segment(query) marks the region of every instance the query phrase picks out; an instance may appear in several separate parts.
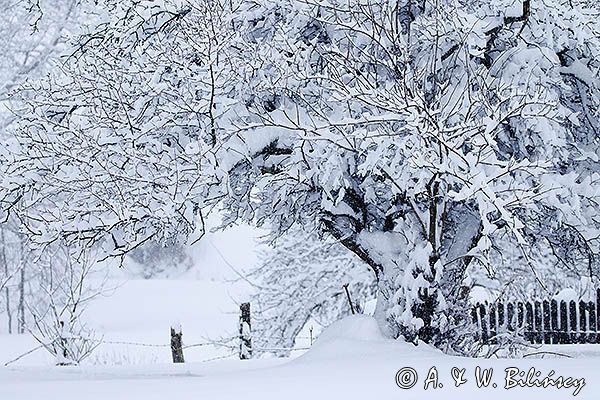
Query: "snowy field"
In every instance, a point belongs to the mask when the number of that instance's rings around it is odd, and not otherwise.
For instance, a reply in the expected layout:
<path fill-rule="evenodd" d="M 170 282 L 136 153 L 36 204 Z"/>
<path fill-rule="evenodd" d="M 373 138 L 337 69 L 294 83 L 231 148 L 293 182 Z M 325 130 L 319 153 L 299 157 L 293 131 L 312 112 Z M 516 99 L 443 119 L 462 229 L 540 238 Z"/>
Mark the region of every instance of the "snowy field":
<path fill-rule="evenodd" d="M 477 360 L 445 356 L 436 350 L 383 339 L 371 317 L 350 317 L 325 330 L 307 352 L 297 351 L 288 359 L 269 358 L 241 361 L 236 359 L 235 349 L 214 345 L 191 347 L 184 350 L 186 364 L 173 365 L 168 345 L 170 325 L 175 322 L 182 324 L 185 345 L 204 343 L 234 334 L 237 328 L 238 304 L 248 296 L 249 286 L 233 279 L 235 274 L 218 258 L 219 235 L 206 241 L 196 256 L 211 261 L 212 269 L 197 266 L 177 277 L 147 280 L 129 277 L 125 270 L 116 272 L 109 282 L 116 288 L 93 302 L 86 314 L 93 328 L 103 335 L 103 342 L 91 357 L 79 367 L 55 367 L 51 356 L 40 349 L 0 370 L 0 400 L 74 399 L 261 399 L 400 399 L 456 398 L 525 399 L 535 398 L 570 399 L 577 388 L 505 388 L 505 368 L 516 367 L 523 371 L 533 368 L 541 372 L 540 380 L 554 369 L 555 375 L 586 380 L 576 398 L 596 399 L 600 390 L 600 348 L 593 345 L 550 347 L 531 351 L 563 352 L 573 358 L 548 356 L 515 360 Z M 35 347 L 37 343 L 27 335 L 0 335 L 0 361 L 4 363 Z M 418 375 L 415 387 L 401 390 L 396 383 L 396 372 L 405 367 L 414 368 Z M 488 388 L 478 388 L 475 376 L 477 366 L 494 369 Z M 242 253 L 252 245 L 240 241 L 239 256 L 230 254 L 229 266 L 238 269 L 249 258 Z M 463 369 L 466 382 L 455 388 L 453 367 Z M 435 389 L 433 374 L 428 389 L 424 389 L 425 381 L 433 366 L 438 373 L 437 383 L 442 383 Z"/>
<path fill-rule="evenodd" d="M 547 346 L 530 352 L 558 352 L 570 357 L 547 355 L 515 360 L 483 359 L 478 360 L 446 356 L 434 349 L 384 339 L 370 316 L 350 317 L 335 324 L 320 335 L 309 351 L 297 350 L 288 358 L 263 358 L 241 361 L 237 359 L 235 341 L 226 341 L 237 331 L 239 303 L 248 299 L 252 288 L 236 275 L 255 261 L 256 233 L 240 228 L 226 233 L 211 234 L 192 249 L 193 267 L 186 271 L 172 272 L 165 278 L 141 279 L 132 267 L 112 270 L 107 286 L 111 289 L 91 303 L 85 314 L 88 322 L 103 342 L 81 366 L 55 367 L 53 357 L 41 348 L 16 361 L 10 362 L 38 345 L 29 335 L 0 335 L 0 363 L 11 362 L 0 370 L 0 400 L 161 399 L 348 399 L 451 398 L 528 399 L 532 398 L 563 399 L 572 397 L 577 387 L 557 389 L 553 386 L 543 389 L 530 387 L 505 389 L 506 368 L 515 367 L 525 372 L 534 367 L 542 379 L 554 370 L 554 379 L 559 376 L 585 379 L 585 384 L 577 394 L 577 398 L 596 399 L 600 390 L 600 345 Z M 169 327 L 174 323 L 182 325 L 184 346 L 185 364 L 172 364 L 169 344 Z M 396 372 L 406 367 L 414 369 L 418 376 L 413 388 L 401 389 L 396 382 Z M 487 387 L 477 388 L 476 366 L 494 371 Z M 456 388 L 455 380 L 458 376 L 455 368 L 464 369 L 464 382 Z M 310 346 L 302 335 L 297 347 Z M 432 367 L 436 367 L 438 387 L 432 373 Z M 228 244 L 233 241 L 237 244 L 235 253 Z M 431 382 L 425 390 L 427 376 Z"/>
<path fill-rule="evenodd" d="M 476 360 L 444 356 L 437 351 L 423 346 L 417 347 L 384 339 L 380 336 L 373 320 L 368 317 L 349 317 L 325 331 L 308 352 L 294 359 L 224 360 L 205 362 L 193 362 L 177 365 L 162 362 L 124 366 L 82 366 L 78 367 L 12 366 L 0 370 L 0 399 L 166 399 L 316 399 L 380 399 L 479 398 L 502 399 L 510 396 L 514 399 L 529 399 L 533 398 L 560 399 L 571 398 L 577 387 L 557 389 L 553 387 L 544 388 L 518 387 L 505 389 L 505 368 L 519 368 L 522 372 L 534 368 L 541 373 L 540 380 L 554 370 L 554 378 L 560 376 L 586 379 L 576 398 L 597 399 L 599 391 L 600 372 L 598 365 L 600 354 L 579 354 L 576 358 L 562 359 Z M 401 389 L 395 384 L 396 371 L 405 367 L 413 367 L 419 376 L 416 385 L 409 389 Z M 488 388 L 478 388 L 475 377 L 476 366 L 494 369 Z M 463 384 L 455 388 L 456 370 L 452 378 L 453 367 L 465 368 Z M 424 383 L 433 366 L 438 372 L 436 390 L 433 375 L 428 389 L 424 390 Z M 3 349 L 10 343 L 2 338 Z M 574 354 L 571 348 L 561 350 Z"/>

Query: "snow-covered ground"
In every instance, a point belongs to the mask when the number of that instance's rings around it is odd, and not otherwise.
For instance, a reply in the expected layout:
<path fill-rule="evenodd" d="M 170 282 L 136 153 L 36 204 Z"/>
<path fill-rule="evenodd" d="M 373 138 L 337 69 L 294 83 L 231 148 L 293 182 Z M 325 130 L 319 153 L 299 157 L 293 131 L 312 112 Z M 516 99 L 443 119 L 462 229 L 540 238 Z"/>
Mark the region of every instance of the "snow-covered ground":
<path fill-rule="evenodd" d="M 163 363 L 129 366 L 36 367 L 14 366 L 0 370 L 0 399 L 129 399 L 261 399 L 391 399 L 408 398 L 412 399 L 449 398 L 526 399 L 536 398 L 553 399 L 570 399 L 577 388 L 505 388 L 505 369 L 513 367 L 525 371 L 534 368 L 542 374 L 541 379 L 554 370 L 553 378 L 562 377 L 585 378 L 585 384 L 576 398 L 597 399 L 600 386 L 599 357 L 564 359 L 476 360 L 444 356 L 437 351 L 424 346 L 418 347 L 381 338 L 372 319 L 368 317 L 349 317 L 325 331 L 308 352 L 292 360 L 278 359 L 266 359 L 245 361 L 229 360 L 206 362 L 194 362 L 178 365 Z M 396 383 L 396 372 L 405 367 L 413 367 L 419 376 L 416 385 L 409 389 L 400 389 Z M 474 376 L 477 366 L 493 369 L 492 379 L 487 388 L 478 388 Z M 465 370 L 464 375 L 466 382 L 457 387 L 451 373 L 454 367 Z M 436 367 L 439 387 L 435 388 L 431 367 Z M 428 374 L 431 379 L 430 387 L 425 391 L 424 384 Z M 455 370 L 456 380 L 460 374 Z"/>
<path fill-rule="evenodd" d="M 256 261 L 253 251 L 255 243 L 244 229 L 231 233 L 210 235 L 192 252 L 194 267 L 159 279 L 142 279 L 126 269 L 112 272 L 108 285 L 115 288 L 93 301 L 85 314 L 89 324 L 103 341 L 94 354 L 79 367 L 54 367 L 52 358 L 40 349 L 5 367 L 0 367 L 0 400 L 161 399 L 261 399 L 427 399 L 431 398 L 502 399 L 510 395 L 512 399 L 564 399 L 572 397 L 577 388 L 505 388 L 506 368 L 514 367 L 526 373 L 532 367 L 541 373 L 540 380 L 554 370 L 553 378 L 560 376 L 586 380 L 576 398 L 597 399 L 600 392 L 600 345 L 548 347 L 541 350 L 565 353 L 573 358 L 548 357 L 511 360 L 466 359 L 446 356 L 434 349 L 383 339 L 371 317 L 364 316 L 350 317 L 335 324 L 323 332 L 308 352 L 296 351 L 290 359 L 265 358 L 242 361 L 235 359 L 235 349 L 208 343 L 236 334 L 238 320 L 238 304 L 248 298 L 252 287 L 242 280 L 233 281 L 239 273 Z M 2 365 L 38 345 L 29 335 L 0 335 L 0 361 Z M 184 345 L 205 344 L 184 349 L 186 364 L 172 365 L 169 345 L 169 329 L 172 323 L 182 324 Z M 418 376 L 414 387 L 402 389 L 396 384 L 396 373 L 403 368 L 413 368 Z M 475 377 L 477 366 L 494 370 L 489 387 L 478 388 Z M 463 368 L 466 382 L 457 387 L 454 383 L 460 373 Z M 439 386 L 435 388 L 432 366 L 436 368 Z M 431 383 L 426 391 L 424 387 L 428 375 Z M 409 371 L 402 377 L 410 380 Z M 238 246 L 231 247 L 232 239 Z"/>
<path fill-rule="evenodd" d="M 221 340 L 236 333 L 237 329 L 240 302 L 247 301 L 251 292 L 251 286 L 237 275 L 255 264 L 258 232 L 247 227 L 240 227 L 223 232 L 210 233 L 189 250 L 192 267 L 186 270 L 175 268 L 154 279 L 143 279 L 136 269 L 136 265 L 129 262 L 122 269 L 115 265 L 106 266 L 98 275 L 103 277 L 106 270 L 109 274 L 107 280 L 102 279 L 104 291 L 89 303 L 83 316 L 86 325 L 94 331 L 94 335 L 102 343 L 84 364 L 126 365 L 170 362 L 171 358 L 169 345 L 171 325 L 182 325 L 185 346 Z M 5 333 L 5 315 L 0 314 L 0 366 L 37 346 L 37 342 L 28 335 L 9 335 Z M 185 356 L 190 361 L 201 361 L 230 354 L 232 349 L 205 345 L 186 349 Z M 14 365 L 34 366 L 54 363 L 54 359 L 41 348 L 20 360 Z"/>

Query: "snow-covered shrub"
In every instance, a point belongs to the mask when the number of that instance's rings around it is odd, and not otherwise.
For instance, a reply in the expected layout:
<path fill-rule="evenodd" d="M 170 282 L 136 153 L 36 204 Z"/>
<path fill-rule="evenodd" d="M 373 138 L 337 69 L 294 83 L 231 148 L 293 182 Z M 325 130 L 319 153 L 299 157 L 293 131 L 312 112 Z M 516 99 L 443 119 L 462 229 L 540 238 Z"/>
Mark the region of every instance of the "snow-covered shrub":
<path fill-rule="evenodd" d="M 253 327 L 253 338 L 256 348 L 276 349 L 275 353 L 286 356 L 294 346 L 297 337 L 309 319 L 324 327 L 352 312 L 343 286 L 347 284 L 354 307 L 359 309 L 364 308 L 364 304 L 375 297 L 376 285 L 373 274 L 361 260 L 330 237 L 319 235 L 315 232 L 305 232 L 300 229 L 294 229 L 277 240 L 272 248 L 263 252 L 258 266 L 249 274 L 248 279 L 254 283 L 257 293 L 252 302 L 255 308 Z"/>
<path fill-rule="evenodd" d="M 89 302 L 103 292 L 104 284 L 104 279 L 92 279 L 96 262 L 94 251 L 76 252 L 64 246 L 53 246 L 46 249 L 43 253 L 39 254 L 35 264 L 36 268 L 37 279 L 30 281 L 37 295 L 27 301 L 27 307 L 31 320 L 26 325 L 28 332 L 50 353 L 55 357 L 57 365 L 67 365 L 79 363 L 91 355 L 94 350 L 101 342 L 101 338 L 91 329 L 87 327 L 82 317 Z"/>

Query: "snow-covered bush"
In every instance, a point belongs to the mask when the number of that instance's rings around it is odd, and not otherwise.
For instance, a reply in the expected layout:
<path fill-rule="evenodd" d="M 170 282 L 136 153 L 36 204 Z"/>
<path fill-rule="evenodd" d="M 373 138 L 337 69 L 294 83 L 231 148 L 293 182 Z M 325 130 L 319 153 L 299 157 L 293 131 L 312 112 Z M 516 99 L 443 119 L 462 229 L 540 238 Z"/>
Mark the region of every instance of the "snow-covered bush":
<path fill-rule="evenodd" d="M 300 229 L 295 229 L 277 240 L 272 248 L 263 252 L 259 266 L 249 273 L 248 279 L 254 283 L 257 293 L 252 302 L 255 307 L 253 327 L 253 336 L 256 347 L 266 349 L 278 349 L 275 353 L 286 356 L 294 346 L 298 336 L 309 320 L 313 320 L 320 326 L 324 327 L 352 312 L 343 286 L 348 285 L 354 307 L 362 309 L 367 301 L 374 299 L 376 290 L 375 277 L 366 264 L 330 237 L 323 237 L 314 232 L 304 232 Z"/>
<path fill-rule="evenodd" d="M 89 250 L 83 252 L 75 251 L 64 246 L 54 246 L 49 248 L 43 253 L 39 254 L 35 264 L 37 278 L 28 282 L 34 289 L 37 294 L 27 301 L 28 314 L 32 317 L 26 326 L 28 331 L 40 344 L 45 349 L 55 357 L 57 365 L 67 365 L 79 363 L 91 355 L 93 351 L 102 341 L 93 330 L 87 327 L 82 317 L 89 302 L 103 292 L 105 280 L 97 278 L 92 280 L 95 270 L 96 261 L 94 252 Z"/>

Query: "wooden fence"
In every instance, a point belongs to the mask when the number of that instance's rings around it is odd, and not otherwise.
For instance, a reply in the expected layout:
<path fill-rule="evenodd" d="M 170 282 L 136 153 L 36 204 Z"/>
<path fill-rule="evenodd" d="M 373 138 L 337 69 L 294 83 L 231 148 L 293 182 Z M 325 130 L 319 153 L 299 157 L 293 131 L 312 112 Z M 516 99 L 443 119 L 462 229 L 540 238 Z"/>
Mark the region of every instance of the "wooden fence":
<path fill-rule="evenodd" d="M 477 304 L 472 311 L 473 319 L 478 326 L 478 337 L 486 344 L 497 344 L 503 334 L 510 334 L 520 331 L 525 339 L 532 343 L 547 344 L 600 343 L 600 288 L 596 293 L 596 300 L 587 302 L 546 300 L 525 302 L 498 302 L 490 304 Z"/>

